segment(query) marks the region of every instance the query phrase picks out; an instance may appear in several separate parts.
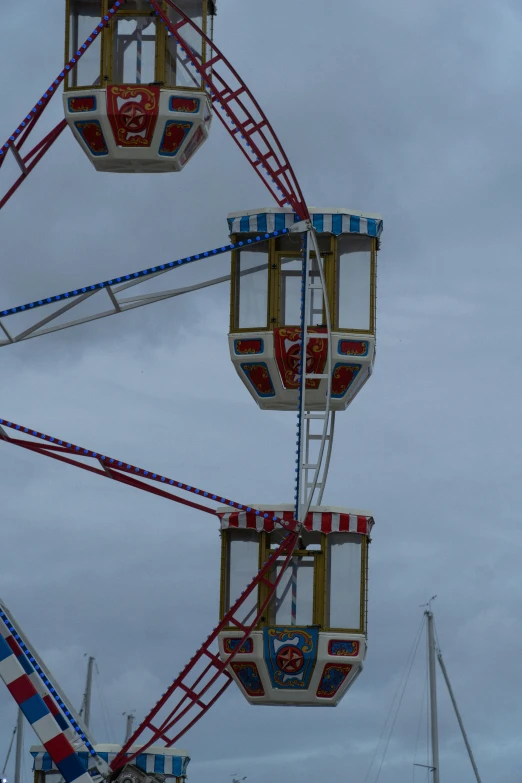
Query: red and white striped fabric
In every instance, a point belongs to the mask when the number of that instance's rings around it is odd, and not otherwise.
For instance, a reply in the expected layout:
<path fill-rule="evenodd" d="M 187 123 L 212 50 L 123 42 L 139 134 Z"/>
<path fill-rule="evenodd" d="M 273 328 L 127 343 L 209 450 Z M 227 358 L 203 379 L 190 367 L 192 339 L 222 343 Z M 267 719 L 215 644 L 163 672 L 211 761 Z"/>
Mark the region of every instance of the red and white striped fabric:
<path fill-rule="evenodd" d="M 315 531 L 327 534 L 343 532 L 358 533 L 364 535 L 370 535 L 374 522 L 373 517 L 353 513 L 331 512 L 318 512 L 314 511 L 309 513 L 305 521 L 305 530 L 310 531 Z M 220 519 L 222 529 L 230 528 L 255 530 L 259 532 L 272 532 L 275 527 L 281 527 L 271 519 L 275 516 L 287 521 L 293 520 L 294 516 L 293 511 L 282 511 L 272 510 L 268 511 L 269 518 L 264 518 L 262 514 L 256 515 L 255 511 L 245 512 L 240 511 L 226 512 L 218 510 L 217 514 Z"/>

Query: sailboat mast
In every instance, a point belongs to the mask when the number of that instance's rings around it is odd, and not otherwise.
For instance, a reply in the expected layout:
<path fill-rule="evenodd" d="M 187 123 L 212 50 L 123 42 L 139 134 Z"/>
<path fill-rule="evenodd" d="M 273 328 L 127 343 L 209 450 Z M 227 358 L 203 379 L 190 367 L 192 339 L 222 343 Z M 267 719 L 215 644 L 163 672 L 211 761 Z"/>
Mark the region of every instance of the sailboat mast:
<path fill-rule="evenodd" d="M 90 722 L 91 700 L 92 684 L 94 657 L 90 656 L 88 659 L 86 686 L 83 701 L 83 719 L 87 728 L 89 728 Z"/>
<path fill-rule="evenodd" d="M 454 708 L 454 709 L 468 754 L 476 779 L 477 783 L 481 783 L 480 777 L 473 753 L 467 735 L 451 685 L 445 664 L 442 657 L 442 653 L 438 649 L 437 654 L 438 661 Z"/>
<path fill-rule="evenodd" d="M 23 726 L 24 716 L 21 709 L 19 709 L 18 714 L 16 736 L 16 745 L 15 770 L 14 783 L 21 783 L 22 756 L 23 746 Z"/>
<path fill-rule="evenodd" d="M 12 749 L 13 744 L 15 739 L 18 727 L 18 723 L 16 723 L 11 738 L 6 758 L 1 774 L 1 778 L 5 778 L 4 777 L 9 760 Z"/>
<path fill-rule="evenodd" d="M 134 716 L 132 713 L 128 713 L 126 717 L 126 726 L 125 743 L 129 740 L 132 734 L 133 724 L 134 720 Z"/>
<path fill-rule="evenodd" d="M 430 714 L 431 734 L 433 783 L 439 783 L 439 756 L 438 733 L 437 697 L 436 688 L 436 653 L 433 623 L 433 615 L 431 610 L 427 610 L 425 614 L 427 618 L 427 626 L 429 673 L 430 701 Z"/>

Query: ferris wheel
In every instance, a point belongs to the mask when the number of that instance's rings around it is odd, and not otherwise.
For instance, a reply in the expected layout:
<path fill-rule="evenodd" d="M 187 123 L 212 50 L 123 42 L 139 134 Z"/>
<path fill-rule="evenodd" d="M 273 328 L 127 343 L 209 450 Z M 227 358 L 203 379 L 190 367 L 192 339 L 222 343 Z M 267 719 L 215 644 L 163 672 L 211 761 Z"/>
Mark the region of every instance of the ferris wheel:
<path fill-rule="evenodd" d="M 5 442 L 213 515 L 220 527 L 222 543 L 220 617 L 215 628 L 123 746 L 106 753 L 94 739 L 6 606 L 0 603 L 0 674 L 66 783 L 107 779 L 138 783 L 162 779 L 176 743 L 212 706 L 233 681 L 251 704 L 336 706 L 360 673 L 366 653 L 368 546 L 374 519 L 369 512 L 323 505 L 334 434 L 335 414 L 345 409 L 370 377 L 375 357 L 376 266 L 382 225 L 381 216 L 344 209 L 308 209 L 289 161 L 269 121 L 244 82 L 213 41 L 215 0 L 115 0 L 66 0 L 66 66 L 0 149 L 0 169 L 8 156 L 13 155 L 21 174 L 0 193 L 1 210 L 68 126 L 96 170 L 115 173 L 180 172 L 209 136 L 213 115 L 218 117 L 274 198 L 276 206 L 232 213 L 227 217 L 230 242 L 191 255 L 0 310 L 1 346 L 6 346 L 230 280 L 230 358 L 240 378 L 259 408 L 297 413 L 294 502 L 284 505 L 248 505 L 5 419 L 0 419 L 0 438 Z M 136 286 L 180 267 L 229 252 L 231 256 L 231 274 L 183 288 L 136 294 Z M 49 102 L 63 83 L 64 119 L 27 153 L 24 146 Z M 63 315 L 94 296 L 99 307 L 88 316 L 64 320 Z M 15 330 L 16 316 L 33 314 L 33 325 Z M 163 760 L 157 768 L 140 760 L 152 753 Z"/>

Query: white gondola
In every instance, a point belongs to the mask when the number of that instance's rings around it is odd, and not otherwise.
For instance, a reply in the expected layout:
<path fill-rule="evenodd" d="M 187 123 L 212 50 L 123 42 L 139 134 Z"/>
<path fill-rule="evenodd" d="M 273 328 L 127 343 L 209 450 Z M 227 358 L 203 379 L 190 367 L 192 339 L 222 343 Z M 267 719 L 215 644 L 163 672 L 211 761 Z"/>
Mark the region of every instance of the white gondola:
<path fill-rule="evenodd" d="M 368 543 L 374 519 L 366 512 L 330 507 L 312 507 L 306 519 L 297 548 L 278 587 L 276 598 L 231 663 L 229 671 L 245 697 L 252 704 L 311 706 L 336 706 L 361 671 L 366 652 L 366 614 Z M 222 506 L 217 512 L 221 522 L 222 550 L 221 610 L 223 616 L 255 572 L 279 545 L 284 531 L 253 511 L 238 512 Z M 236 648 L 242 637 L 242 632 L 232 627 L 221 632 L 219 639 L 220 653 L 223 660 Z M 264 602 L 268 587 L 262 584 L 245 611 L 245 623 Z M 291 505 L 257 507 L 290 521 L 295 513 Z M 269 581 L 274 581 L 279 567 L 278 563 Z"/>
<path fill-rule="evenodd" d="M 201 78 L 181 47 L 144 0 L 127 0 L 115 14 L 109 26 L 103 28 L 66 77 L 63 100 L 66 120 L 79 144 L 98 171 L 118 173 L 147 173 L 180 171 L 208 137 L 212 118 L 211 103 Z M 107 0 L 66 0 L 66 62 L 75 57 L 76 51 L 108 11 Z M 178 0 L 179 7 L 200 29 L 210 34 L 215 10 L 214 0 Z M 205 41 L 190 28 L 186 30 L 187 42 L 203 64 L 207 55 Z M 173 24 L 180 21 L 179 15 L 167 4 L 163 2 L 163 9 Z"/>

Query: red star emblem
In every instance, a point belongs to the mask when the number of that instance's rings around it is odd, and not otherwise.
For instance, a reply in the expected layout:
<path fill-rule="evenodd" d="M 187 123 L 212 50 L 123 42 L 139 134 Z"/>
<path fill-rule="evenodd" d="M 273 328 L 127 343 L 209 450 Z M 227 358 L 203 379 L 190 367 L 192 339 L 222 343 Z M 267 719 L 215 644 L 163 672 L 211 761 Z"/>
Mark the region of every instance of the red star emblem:
<path fill-rule="evenodd" d="M 291 645 L 286 645 L 281 647 L 276 655 L 276 661 L 279 668 L 284 672 L 290 674 L 294 674 L 300 671 L 304 664 L 304 655 L 298 647 Z"/>

